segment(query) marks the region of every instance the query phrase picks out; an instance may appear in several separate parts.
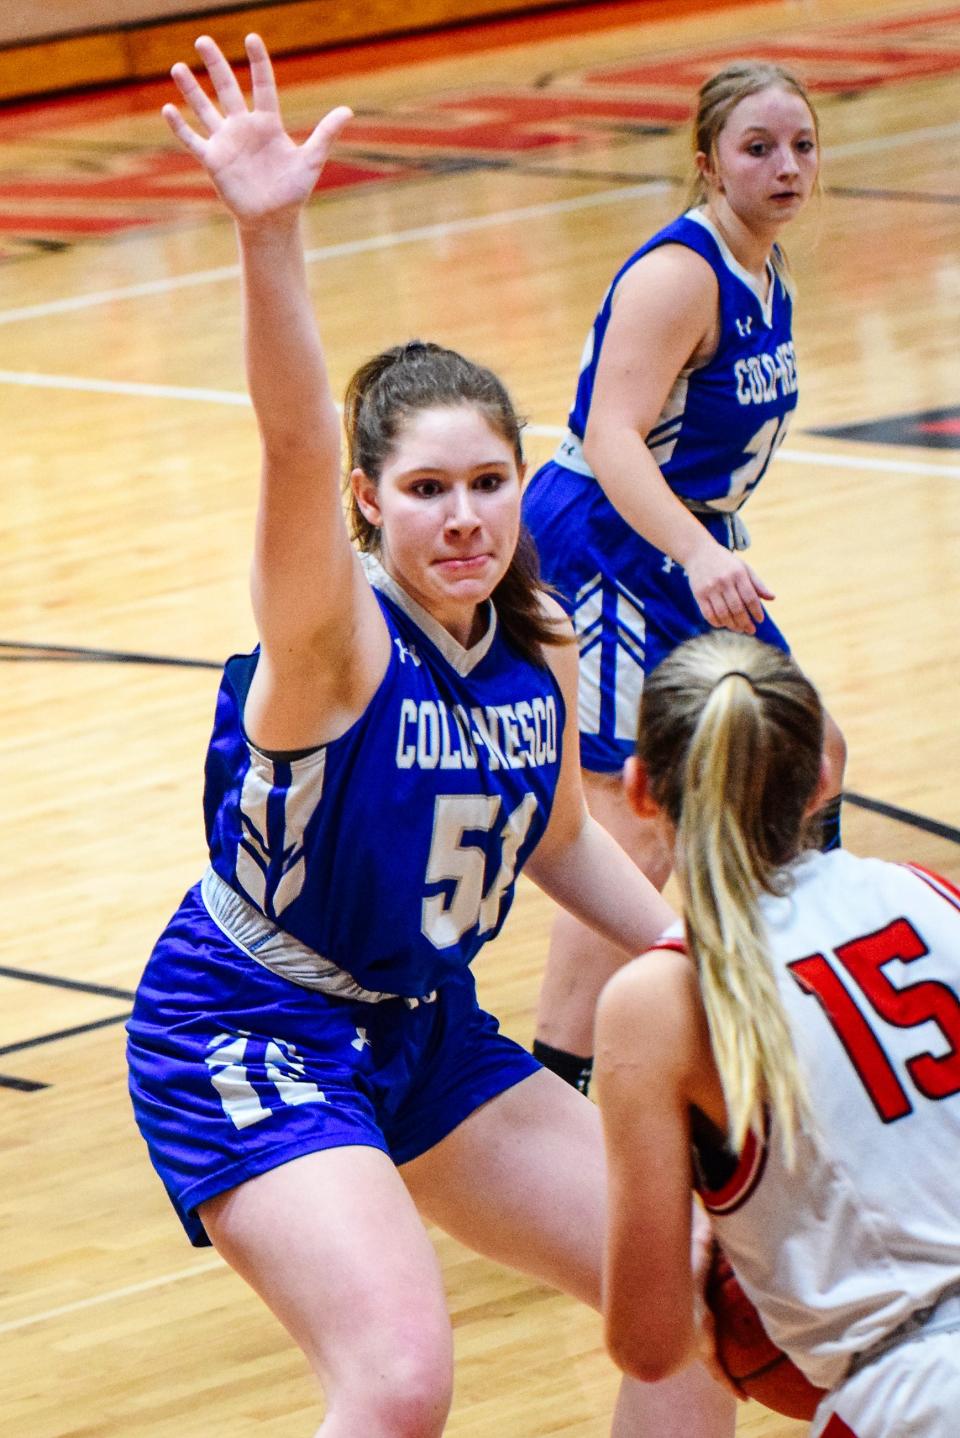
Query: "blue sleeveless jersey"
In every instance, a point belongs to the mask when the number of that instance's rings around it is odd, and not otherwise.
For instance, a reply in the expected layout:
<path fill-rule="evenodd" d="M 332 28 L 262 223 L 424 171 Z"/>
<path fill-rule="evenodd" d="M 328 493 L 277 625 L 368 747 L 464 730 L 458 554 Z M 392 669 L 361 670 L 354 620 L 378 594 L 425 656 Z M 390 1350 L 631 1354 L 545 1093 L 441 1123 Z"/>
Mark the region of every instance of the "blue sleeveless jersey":
<path fill-rule="evenodd" d="M 539 549 L 543 578 L 554 587 L 571 616 L 580 646 L 579 720 L 581 761 L 586 770 L 616 773 L 634 748 L 643 678 L 685 639 L 709 629 L 681 567 L 627 524 L 609 500 L 583 456 L 582 443 L 593 397 L 596 373 L 618 283 L 643 256 L 664 244 L 680 244 L 697 252 L 713 268 L 719 291 L 718 342 L 715 354 L 706 364 L 680 372 L 646 441 L 667 482 L 719 544 L 744 549 L 750 540 L 737 511 L 762 477 L 786 430 L 797 401 L 797 378 L 791 330 L 792 298 L 771 266 L 767 294 L 739 263 L 702 212 L 694 209 L 662 229 L 624 263 L 607 292 L 586 345 L 568 432 L 552 459 L 540 467 L 523 494 L 523 515 Z M 787 642 L 767 612 L 757 630 L 757 637 L 786 650 Z"/>
<path fill-rule="evenodd" d="M 561 692 L 550 670 L 523 659 L 498 630 L 492 604 L 487 634 L 470 650 L 464 649 L 376 566 L 375 588 L 393 643 L 388 670 L 367 709 L 342 737 L 291 760 L 265 756 L 247 742 L 242 713 L 258 655 L 234 656 L 225 667 L 206 766 L 204 808 L 211 863 L 215 873 L 280 931 L 375 992 L 419 997 L 437 988 L 452 969 L 464 967 L 499 930 L 512 903 L 516 875 L 546 828 L 558 777 L 564 716 Z"/>
<path fill-rule="evenodd" d="M 791 329 L 792 300 L 782 280 L 770 266 L 768 295 L 763 298 L 756 280 L 735 259 L 722 238 L 702 212 L 693 209 L 656 234 L 624 263 L 608 289 L 587 341 L 573 409 L 568 417 L 571 436 L 556 454 L 557 463 L 590 474 L 580 452 L 592 400 L 597 367 L 610 318 L 614 293 L 623 276 L 648 252 L 666 244 L 680 244 L 697 252 L 712 268 L 719 284 L 720 334 L 716 353 L 704 366 L 681 371 L 646 441 L 670 488 L 686 501 L 726 513 L 737 510 L 764 474 L 772 456 L 781 443 L 797 401 L 797 375 Z"/>

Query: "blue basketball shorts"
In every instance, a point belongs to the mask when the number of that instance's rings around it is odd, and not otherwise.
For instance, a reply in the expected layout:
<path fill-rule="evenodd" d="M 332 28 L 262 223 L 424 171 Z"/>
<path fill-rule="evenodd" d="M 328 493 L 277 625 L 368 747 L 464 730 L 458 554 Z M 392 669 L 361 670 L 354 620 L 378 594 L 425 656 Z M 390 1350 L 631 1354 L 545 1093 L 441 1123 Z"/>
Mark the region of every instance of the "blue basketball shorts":
<path fill-rule="evenodd" d="M 305 1153 L 357 1144 L 381 1149 L 399 1166 L 434 1146 L 484 1103 L 541 1067 L 528 1052 L 499 1032 L 498 1021 L 479 1007 L 471 970 L 456 970 L 431 1001 L 398 999 L 372 1003 L 332 997 L 303 988 L 268 971 L 235 947 L 210 918 L 197 887 L 190 890 L 155 948 L 140 983 L 128 1029 L 129 1086 L 136 1119 L 153 1163 L 193 1245 L 210 1243 L 196 1209 L 205 1200 Z"/>
<path fill-rule="evenodd" d="M 683 568 L 625 523 L 592 477 L 581 475 L 550 460 L 538 470 L 524 492 L 522 516 L 538 547 L 543 580 L 552 587 L 573 621 L 580 649 L 579 723 L 582 767 L 598 773 L 618 773 L 635 748 L 643 678 L 684 640 L 712 629 L 699 610 Z M 787 652 L 787 641 L 767 613 L 755 632 L 758 638 Z M 727 542 L 724 519 L 704 521 L 720 542 Z"/>

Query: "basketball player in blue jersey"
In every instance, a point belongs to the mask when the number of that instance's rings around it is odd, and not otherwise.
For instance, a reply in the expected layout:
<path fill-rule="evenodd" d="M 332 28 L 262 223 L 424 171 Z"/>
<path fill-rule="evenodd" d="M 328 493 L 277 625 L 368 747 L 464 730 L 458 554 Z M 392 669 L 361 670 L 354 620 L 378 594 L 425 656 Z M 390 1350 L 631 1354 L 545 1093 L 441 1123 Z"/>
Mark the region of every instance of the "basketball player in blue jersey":
<path fill-rule="evenodd" d="M 259 648 L 226 664 L 206 767 L 205 812 L 211 866 L 171 919 L 147 966 L 129 1025 L 130 1092 L 153 1161 L 193 1244 L 212 1243 L 268 1304 L 302 1349 L 326 1392 L 323 1438 L 437 1438 L 452 1400 L 451 1334 L 442 1281 L 421 1214 L 479 1250 L 599 1307 L 603 1204 L 602 1139 L 595 1107 L 542 1067 L 479 1009 L 469 963 L 504 921 L 521 868 L 610 942 L 638 952 L 672 917 L 664 901 L 584 806 L 574 728 L 577 652 L 562 611 L 538 591 L 532 548 L 520 533 L 520 424 L 498 379 L 454 352 L 415 341 L 368 361 L 350 383 L 346 402 L 353 546 L 343 517 L 339 468 L 340 427 L 309 298 L 298 216 L 350 111 L 334 109 L 300 147 L 283 130 L 269 57 L 259 37 L 248 37 L 253 107 L 212 39 L 197 41 L 216 99 L 179 63 L 172 73 L 195 124 L 168 105 L 163 112 L 176 137 L 207 171 L 237 226 L 243 281 L 248 382 L 261 434 L 262 481 L 251 579 Z M 622 1438 L 730 1438 L 734 1404 L 698 1365 L 662 1386 L 624 1385 L 612 1430 Z"/>
<path fill-rule="evenodd" d="M 744 635 L 714 632 L 685 642 L 648 677 L 641 705 L 637 757 L 628 763 L 626 791 L 676 854 L 684 920 L 610 980 L 598 1007 L 596 1092 L 604 1121 L 610 1172 L 604 1305 L 608 1346 L 623 1369 L 656 1380 L 686 1361 L 697 1341 L 690 1239 L 691 1149 L 700 1192 L 717 1237 L 770 1336 L 824 1395 L 813 1418 L 810 1438 L 954 1438 L 960 1412 L 960 1207 L 957 1202 L 957 1154 L 960 1147 L 960 890 L 922 868 L 815 849 L 808 827 L 831 783 L 822 752 L 823 713 L 818 695 L 788 654 Z"/>
<path fill-rule="evenodd" d="M 818 182 L 818 124 L 806 93 L 793 77 L 776 65 L 738 61 L 708 80 L 700 91 L 692 138 L 697 174 L 691 208 L 635 252 L 614 277 L 588 339 L 567 435 L 553 460 L 537 471 L 524 496 L 524 518 L 539 548 L 543 577 L 554 586 L 573 619 L 581 650 L 579 725 L 585 791 L 590 810 L 661 888 L 671 869 L 655 829 L 631 812 L 623 796 L 620 773 L 633 744 L 643 678 L 683 639 L 717 625 L 788 647 L 764 605 L 774 596 L 742 555 L 749 539 L 739 513 L 783 439 L 797 399 L 797 374 L 791 328 L 792 289 L 777 235 L 801 210 Z M 590 1079 L 594 1003 L 604 981 L 625 957 L 612 946 L 601 945 L 569 912 L 557 915 L 540 1003 L 534 1053 L 582 1090 Z M 822 818 L 825 846 L 838 843 L 844 744 L 836 725 L 828 721 L 826 743 L 832 778 Z"/>

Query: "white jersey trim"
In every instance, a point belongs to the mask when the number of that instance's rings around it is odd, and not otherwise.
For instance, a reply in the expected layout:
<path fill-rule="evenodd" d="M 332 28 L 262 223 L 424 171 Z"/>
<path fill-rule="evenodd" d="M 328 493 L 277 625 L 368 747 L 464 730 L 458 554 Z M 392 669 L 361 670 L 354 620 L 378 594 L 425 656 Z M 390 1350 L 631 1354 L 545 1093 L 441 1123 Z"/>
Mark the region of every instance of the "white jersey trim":
<path fill-rule="evenodd" d="M 727 268 L 751 290 L 760 305 L 764 321 L 768 328 L 772 327 L 772 313 L 777 277 L 770 259 L 766 263 L 767 284 L 765 296 L 759 280 L 736 259 L 717 227 L 701 209 L 693 209 L 686 212 L 686 218 L 699 224 L 711 234 L 717 244 Z"/>
<path fill-rule="evenodd" d="M 392 1000 L 400 996 L 388 992 L 366 990 L 346 971 L 322 956 L 270 921 L 218 875 L 212 867 L 208 867 L 201 880 L 201 896 L 210 918 L 227 938 L 250 959 L 276 975 L 298 986 L 338 997 L 374 1003 Z"/>
<path fill-rule="evenodd" d="M 414 600 L 387 572 L 378 558 L 370 554 L 362 554 L 360 558 L 369 582 L 389 598 L 408 615 L 440 652 L 453 669 L 462 677 L 469 675 L 487 655 L 496 635 L 497 625 L 496 609 L 492 601 L 487 601 L 488 623 L 486 631 L 473 646 L 464 649 L 441 624 Z"/>
<path fill-rule="evenodd" d="M 555 463 L 584 477 L 595 479 L 597 478 L 584 457 L 581 441 L 573 432 L 568 430 L 554 454 L 553 459 Z"/>

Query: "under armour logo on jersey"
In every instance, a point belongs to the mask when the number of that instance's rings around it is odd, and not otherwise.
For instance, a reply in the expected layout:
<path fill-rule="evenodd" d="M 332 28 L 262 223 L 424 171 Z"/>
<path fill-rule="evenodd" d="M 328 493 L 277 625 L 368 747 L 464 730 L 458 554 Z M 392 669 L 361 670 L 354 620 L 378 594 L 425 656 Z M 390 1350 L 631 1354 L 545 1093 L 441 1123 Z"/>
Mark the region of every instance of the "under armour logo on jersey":
<path fill-rule="evenodd" d="M 672 570 L 672 568 L 676 566 L 676 562 L 668 555 L 664 555 L 662 566 L 662 573 L 669 574 Z"/>
<path fill-rule="evenodd" d="M 405 663 L 408 656 L 415 667 L 420 667 L 421 661 L 413 647 L 407 647 L 398 636 L 394 640 L 399 652 L 401 663 Z"/>
<path fill-rule="evenodd" d="M 744 320 L 739 319 L 734 320 L 739 337 L 744 338 L 750 335 L 752 331 L 752 324 L 753 316 L 749 316 Z"/>
<path fill-rule="evenodd" d="M 371 1047 L 370 1042 L 368 1038 L 366 1029 L 362 1027 L 357 1027 L 355 1031 L 357 1036 L 350 1044 L 358 1051 L 362 1051 L 364 1047 Z"/>

